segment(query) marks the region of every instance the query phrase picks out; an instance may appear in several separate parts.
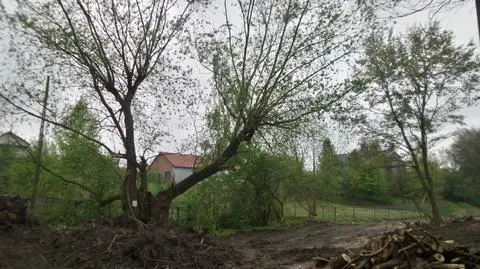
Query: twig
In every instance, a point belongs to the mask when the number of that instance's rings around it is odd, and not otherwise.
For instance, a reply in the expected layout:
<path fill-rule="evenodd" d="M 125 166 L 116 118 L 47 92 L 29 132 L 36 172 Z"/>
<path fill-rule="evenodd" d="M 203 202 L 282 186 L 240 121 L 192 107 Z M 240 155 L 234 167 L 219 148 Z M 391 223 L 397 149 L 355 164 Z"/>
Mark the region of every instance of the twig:
<path fill-rule="evenodd" d="M 417 244 L 418 243 L 413 243 L 409 245 L 400 249 L 399 250 L 398 252 L 399 254 L 412 248 L 413 246 L 414 248 Z"/>
<path fill-rule="evenodd" d="M 391 243 L 392 241 L 390 238 L 389 240 L 383 247 L 376 251 L 372 253 L 362 254 L 358 256 L 354 259 L 353 259 L 342 268 L 344 269 L 348 268 L 351 264 L 357 261 L 362 258 L 367 257 L 372 257 L 377 255 L 384 251 Z"/>
<path fill-rule="evenodd" d="M 107 251 L 109 251 L 110 253 L 111 249 L 111 248 L 116 239 L 119 234 L 115 234 L 115 235 L 112 240 L 108 248 L 107 247 Z"/>
<path fill-rule="evenodd" d="M 136 222 L 139 226 L 144 228 L 145 229 L 150 229 L 149 225 L 135 217 L 131 216 L 130 217 L 131 219 Z"/>
<path fill-rule="evenodd" d="M 39 255 L 41 259 L 45 262 L 47 262 L 46 258 L 42 255 Z"/>
<path fill-rule="evenodd" d="M 420 241 L 407 231 L 404 232 L 405 236 L 412 240 L 421 248 L 423 252 L 427 252 L 427 249 L 425 247 Z"/>
<path fill-rule="evenodd" d="M 430 233 L 428 231 L 424 230 L 424 233 L 430 237 L 436 244 L 437 248 L 441 246 L 440 242 Z"/>

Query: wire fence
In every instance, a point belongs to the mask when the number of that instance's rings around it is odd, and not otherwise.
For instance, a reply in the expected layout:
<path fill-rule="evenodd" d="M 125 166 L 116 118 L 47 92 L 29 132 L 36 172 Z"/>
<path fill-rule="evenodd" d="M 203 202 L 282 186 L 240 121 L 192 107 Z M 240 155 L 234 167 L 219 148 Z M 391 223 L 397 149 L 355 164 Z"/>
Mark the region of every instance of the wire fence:
<path fill-rule="evenodd" d="M 425 214 L 413 206 L 401 206 L 390 205 L 370 207 L 351 205 L 316 205 L 315 214 L 309 214 L 307 209 L 295 203 L 284 207 L 284 213 L 285 219 L 312 219 L 320 221 L 339 223 L 373 223 L 385 221 L 404 220 L 427 220 L 428 218 Z M 170 216 L 175 220 L 182 223 L 187 223 L 195 218 L 195 213 L 190 206 L 173 206 L 170 212 Z M 459 216 L 467 216 L 480 217 L 480 210 L 476 208 L 466 208 L 464 209 L 458 209 L 453 212 L 441 214 L 445 218 Z M 428 213 L 430 212 L 428 207 L 423 207 L 421 210 Z"/>

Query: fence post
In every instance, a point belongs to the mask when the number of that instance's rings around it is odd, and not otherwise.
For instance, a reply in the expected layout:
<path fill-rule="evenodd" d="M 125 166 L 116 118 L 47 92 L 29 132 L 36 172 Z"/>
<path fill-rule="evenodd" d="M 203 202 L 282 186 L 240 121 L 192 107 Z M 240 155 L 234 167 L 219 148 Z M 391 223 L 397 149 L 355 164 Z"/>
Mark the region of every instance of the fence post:
<path fill-rule="evenodd" d="M 373 211 L 373 218 L 375 222 L 376 219 L 376 209 L 374 206 Z"/>
<path fill-rule="evenodd" d="M 333 210 L 334 208 L 334 222 L 336 222 L 336 207 L 334 206 Z"/>
<path fill-rule="evenodd" d="M 296 213 L 297 209 L 296 211 L 297 207 L 296 209 L 296 203 L 294 203 L 294 217 L 296 217 Z"/>
<path fill-rule="evenodd" d="M 355 207 L 353 204 L 352 209 L 352 222 L 355 222 Z"/>
<path fill-rule="evenodd" d="M 324 211 L 325 207 L 323 205 L 322 208 L 322 220 L 325 220 L 325 211 L 324 213 L 325 209 Z"/>
<path fill-rule="evenodd" d="M 180 213 L 180 207 L 178 207 L 176 208 L 177 214 L 177 221 L 181 220 L 180 219 L 179 215 Z"/>
<path fill-rule="evenodd" d="M 187 215 L 186 222 L 188 223 L 191 219 L 191 207 L 189 204 L 187 207 Z M 214 209 L 215 211 L 215 208 Z"/>
<path fill-rule="evenodd" d="M 390 219 L 390 209 L 387 209 L 387 219 Z"/>

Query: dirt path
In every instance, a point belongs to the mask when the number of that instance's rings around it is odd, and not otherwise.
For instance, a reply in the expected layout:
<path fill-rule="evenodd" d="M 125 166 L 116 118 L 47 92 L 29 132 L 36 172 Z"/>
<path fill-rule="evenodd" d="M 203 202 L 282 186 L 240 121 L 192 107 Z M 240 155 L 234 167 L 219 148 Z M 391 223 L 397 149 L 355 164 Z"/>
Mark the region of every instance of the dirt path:
<path fill-rule="evenodd" d="M 352 249 L 360 247 L 368 242 L 369 238 L 380 235 L 388 231 L 405 226 L 403 223 L 394 223 L 369 225 L 334 224 L 332 223 L 314 223 L 292 228 L 283 228 L 278 230 L 260 231 L 234 235 L 226 241 L 246 256 L 246 262 L 244 268 L 252 268 L 261 264 L 262 268 L 312 268 L 312 257 L 318 256 L 327 257 L 337 255 L 345 249 Z"/>

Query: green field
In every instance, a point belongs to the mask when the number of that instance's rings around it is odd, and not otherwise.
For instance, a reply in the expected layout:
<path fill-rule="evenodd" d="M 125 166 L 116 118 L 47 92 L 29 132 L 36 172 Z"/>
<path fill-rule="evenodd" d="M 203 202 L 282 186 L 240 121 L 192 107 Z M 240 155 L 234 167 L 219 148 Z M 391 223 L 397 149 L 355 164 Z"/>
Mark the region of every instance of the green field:
<path fill-rule="evenodd" d="M 341 204 L 324 203 L 318 202 L 316 208 L 317 215 L 314 220 L 344 223 L 375 222 L 387 220 L 412 219 L 425 218 L 422 214 L 415 210 L 409 210 L 391 209 L 375 207 L 363 207 Z M 294 219 L 303 218 L 308 218 L 308 214 L 306 210 L 297 203 L 290 203 L 285 208 L 285 215 L 287 219 L 293 217 Z"/>
<path fill-rule="evenodd" d="M 317 216 L 313 218 L 309 217 L 306 209 L 299 204 L 294 202 L 287 203 L 284 209 L 285 219 L 284 224 L 290 225 L 301 224 L 309 220 L 322 221 L 341 223 L 372 223 L 393 220 L 427 220 L 427 217 L 411 206 L 402 205 L 409 209 L 401 209 L 399 205 L 394 205 L 360 206 L 318 201 L 316 207 Z M 442 217 L 447 217 L 463 215 L 467 215 L 480 216 L 480 209 L 465 204 L 442 201 L 441 206 Z M 189 212 L 188 207 L 178 204 L 172 206 L 171 211 L 172 217 L 182 222 L 195 215 L 195 212 Z"/>

